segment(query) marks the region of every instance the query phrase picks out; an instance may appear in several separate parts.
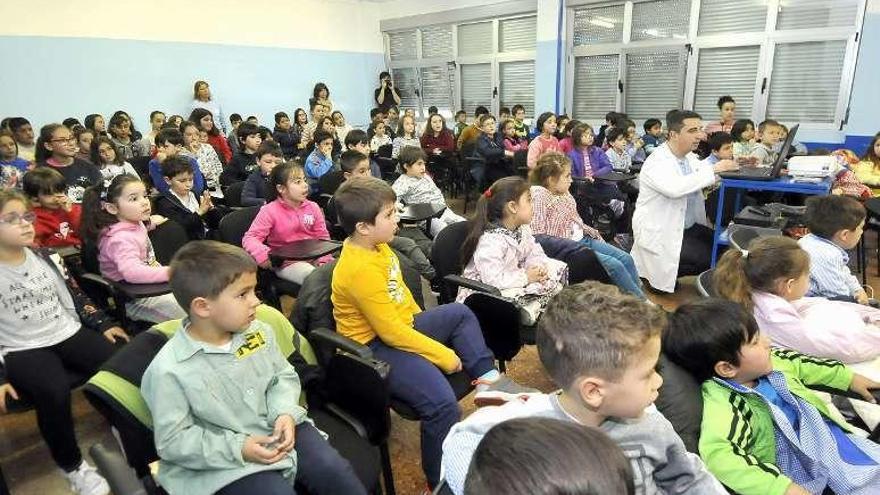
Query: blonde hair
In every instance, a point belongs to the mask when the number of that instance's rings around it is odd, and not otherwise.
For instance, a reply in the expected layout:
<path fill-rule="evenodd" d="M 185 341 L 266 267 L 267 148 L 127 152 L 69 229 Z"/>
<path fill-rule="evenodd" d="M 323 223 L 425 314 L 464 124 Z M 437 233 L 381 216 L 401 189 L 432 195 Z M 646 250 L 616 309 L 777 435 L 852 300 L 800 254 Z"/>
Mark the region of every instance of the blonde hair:
<path fill-rule="evenodd" d="M 713 281 L 717 292 L 721 297 L 741 304 L 751 312 L 753 308 L 752 295 L 753 290 L 775 293 L 777 282 L 781 279 L 795 279 L 809 271 L 809 255 L 791 238 L 780 236 L 759 238 L 751 242 L 748 252 L 732 248 L 725 252 L 719 261 L 714 272 Z"/>
<path fill-rule="evenodd" d="M 552 151 L 544 153 L 537 161 L 535 168 L 529 172 L 529 179 L 532 185 L 546 186 L 551 178 L 558 178 L 567 170 L 571 169 L 572 162 L 567 156 L 559 152 Z"/>

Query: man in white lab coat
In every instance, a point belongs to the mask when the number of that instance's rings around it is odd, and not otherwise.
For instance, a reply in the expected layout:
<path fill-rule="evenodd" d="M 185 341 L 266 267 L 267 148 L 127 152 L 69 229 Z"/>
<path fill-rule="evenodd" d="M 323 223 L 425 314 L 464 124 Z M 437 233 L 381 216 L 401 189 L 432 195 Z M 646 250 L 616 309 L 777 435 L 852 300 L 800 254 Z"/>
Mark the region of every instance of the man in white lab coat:
<path fill-rule="evenodd" d="M 632 221 L 634 237 L 634 243 L 631 253 L 640 276 L 648 280 L 652 287 L 661 291 L 674 292 L 677 277 L 687 275 L 696 275 L 709 268 L 714 231 L 708 227 L 702 189 L 711 185 L 717 180 L 716 174 L 737 169 L 736 163 L 731 160 L 722 160 L 713 165 L 703 164 L 693 152 L 705 135 L 700 114 L 690 111 L 674 110 L 667 115 L 668 141 L 656 149 L 644 163 L 640 176 L 640 189 Z"/>

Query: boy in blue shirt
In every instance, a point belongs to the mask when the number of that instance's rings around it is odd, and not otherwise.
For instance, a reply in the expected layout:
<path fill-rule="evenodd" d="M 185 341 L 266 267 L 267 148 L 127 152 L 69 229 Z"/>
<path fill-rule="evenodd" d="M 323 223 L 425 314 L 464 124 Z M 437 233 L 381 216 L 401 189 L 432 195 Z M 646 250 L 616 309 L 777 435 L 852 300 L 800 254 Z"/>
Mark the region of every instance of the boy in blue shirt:
<path fill-rule="evenodd" d="M 708 137 L 707 142 L 711 153 L 703 160 L 706 164 L 713 166 L 721 160 L 733 160 L 733 138 L 729 133 L 721 131 L 710 134 Z"/>
<path fill-rule="evenodd" d="M 643 149 L 646 155 L 650 155 L 655 149 L 665 142 L 662 136 L 662 124 L 660 120 L 655 118 L 650 118 L 645 121 L 643 126 L 645 133 L 642 137 L 643 144 Z"/>
<path fill-rule="evenodd" d="M 823 197 L 812 197 L 807 200 L 806 224 L 811 232 L 798 241 L 799 246 L 810 255 L 810 288 L 806 295 L 868 304 L 868 295 L 856 277 L 850 272 L 848 250 L 854 249 L 861 239 L 866 218 L 866 211 L 863 205 L 855 199 L 847 196 L 832 195 Z"/>
<path fill-rule="evenodd" d="M 753 316 L 737 303 L 715 299 L 707 299 L 680 307 L 670 318 L 662 336 L 662 347 L 669 360 L 688 371 L 702 386 L 703 413 L 699 443 L 700 455 L 713 475 L 731 490 L 742 495 L 799 495 L 824 493 L 827 488 L 838 494 L 873 494 L 880 485 L 880 445 L 861 436 L 808 387 L 823 386 L 838 390 L 855 392 L 868 401 L 875 402 L 870 390 L 880 388 L 880 384 L 855 373 L 837 361 L 806 356 L 787 349 L 771 349 L 769 340 L 761 334 Z"/>
<path fill-rule="evenodd" d="M 243 249 L 215 241 L 194 241 L 181 248 L 171 262 L 170 282 L 174 296 L 189 315 L 147 368 L 140 389 L 152 415 L 156 448 L 160 457 L 159 482 L 169 493 L 196 495 L 217 493 L 223 495 L 253 494 L 294 495 L 294 480 L 314 494 L 367 494 L 350 465 L 331 447 L 300 405 L 300 378 L 280 352 L 273 327 L 278 324 L 277 311 L 261 306 L 255 293 L 257 265 Z"/>
<path fill-rule="evenodd" d="M 319 192 L 318 180 L 325 174 L 334 169 L 334 164 L 331 157 L 332 153 L 334 139 L 332 135 L 322 129 L 318 129 L 314 134 L 315 150 L 307 156 L 304 168 L 307 181 L 310 185 L 311 193 L 315 194 Z"/>

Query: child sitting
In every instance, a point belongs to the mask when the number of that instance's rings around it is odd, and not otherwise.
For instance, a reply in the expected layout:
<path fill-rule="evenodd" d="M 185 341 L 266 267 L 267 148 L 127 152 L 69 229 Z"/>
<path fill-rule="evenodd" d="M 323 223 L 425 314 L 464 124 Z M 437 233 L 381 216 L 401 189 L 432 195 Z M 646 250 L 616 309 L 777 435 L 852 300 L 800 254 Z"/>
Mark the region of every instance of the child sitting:
<path fill-rule="evenodd" d="M 377 153 L 380 147 L 390 145 L 392 144 L 392 140 L 386 133 L 386 125 L 382 120 L 371 124 L 369 129 L 372 134 L 372 138 L 370 141 L 370 148 L 373 153 Z"/>
<path fill-rule="evenodd" d="M 476 123 L 480 129 L 480 133 L 475 142 L 474 155 L 482 159 L 480 166 L 472 168 L 471 172 L 476 180 L 478 186 L 481 191 L 484 183 L 490 184 L 496 180 L 513 174 L 512 160 L 514 152 L 507 150 L 499 144 L 495 137 L 497 129 L 495 118 L 488 112 L 480 116 Z"/>
<path fill-rule="evenodd" d="M 35 232 L 34 241 L 34 246 L 53 247 L 79 247 L 81 243 L 78 233 L 80 228 L 81 214 L 81 205 L 72 203 L 67 193 L 67 185 L 63 176 L 56 170 L 46 167 L 40 167 L 25 174 L 23 181 L 23 192 L 37 205 L 32 209 L 36 217 L 33 223 Z"/>
<path fill-rule="evenodd" d="M 0 353 L 5 373 L 0 383 L 0 412 L 7 413 L 8 398 L 17 400 L 25 393 L 35 406 L 38 429 L 49 449 L 52 459 L 65 475 L 73 492 L 80 495 L 104 494 L 109 492 L 108 483 L 83 458 L 76 438 L 71 403 L 70 373 L 75 372 L 87 376 L 94 375 L 115 350 L 114 344 L 129 340 L 127 334 L 82 292 L 68 273 L 60 256 L 48 250 L 32 249 L 35 215 L 28 210 L 27 200 L 19 191 L 3 190 L 0 194 L 0 304 L 4 309 L 0 314 Z"/>
<path fill-rule="evenodd" d="M 515 104 L 511 109 L 511 115 L 514 121 L 514 130 L 516 137 L 528 143 L 528 137 L 530 132 L 529 127 L 524 121 L 526 116 L 524 106 L 520 104 Z"/>
<path fill-rule="evenodd" d="M 85 161 L 92 162 L 91 151 L 91 145 L 95 137 L 94 132 L 91 130 L 84 127 L 80 124 L 77 124 L 71 128 L 76 139 L 78 151 L 75 158 Z"/>
<path fill-rule="evenodd" d="M 195 123 L 185 120 L 179 127 L 183 137 L 183 145 L 180 151 L 180 155 L 195 159 L 199 169 L 205 181 L 205 187 L 213 197 L 221 201 L 224 197 L 221 188 L 220 180 L 223 173 L 223 165 L 215 149 L 210 145 L 201 141 L 201 132 Z"/>
<path fill-rule="evenodd" d="M 535 168 L 530 171 L 531 191 L 533 206 L 533 213 L 530 226 L 534 234 L 541 234 L 579 241 L 594 251 L 599 261 L 613 282 L 622 290 L 642 299 L 646 298 L 632 258 L 628 253 L 605 242 L 597 230 L 585 224 L 578 213 L 575 198 L 568 192 L 572 182 L 571 162 L 566 156 L 556 152 L 547 152 L 539 159 Z"/>
<path fill-rule="evenodd" d="M 134 131 L 132 127 L 132 123 L 127 114 L 123 113 L 117 112 L 111 118 L 108 124 L 108 132 L 112 142 L 121 158 L 126 161 L 136 157 L 149 156 L 150 149 L 143 149 L 142 143 L 134 135 Z"/>
<path fill-rule="evenodd" d="M 818 494 L 829 488 L 834 493 L 873 493 L 880 482 L 880 446 L 853 433 L 853 428 L 827 406 L 808 386 L 824 386 L 843 391 L 850 390 L 873 402 L 869 389 L 880 388 L 880 384 L 857 374 L 838 362 L 805 356 L 792 351 L 771 349 L 769 340 L 763 336 L 756 321 L 738 304 L 717 300 L 704 300 L 680 307 L 672 317 L 663 333 L 663 349 L 669 360 L 688 371 L 702 386 L 703 409 L 699 451 L 710 471 L 728 488 L 743 495 L 786 494 Z"/>
<path fill-rule="evenodd" d="M 111 139 L 103 136 L 93 139 L 91 147 L 91 163 L 98 167 L 104 180 L 110 180 L 118 175 L 125 174 L 138 176 L 137 172 L 131 164 L 123 159 L 121 154 L 117 153 L 115 145 Z"/>
<path fill-rule="evenodd" d="M 464 495 L 488 495 L 498 493 L 509 495 L 533 495 L 539 493 L 568 494 L 620 494 L 633 495 L 635 491 L 632 468 L 620 447 L 607 435 L 595 428 L 585 427 L 567 420 L 538 417 L 528 417 L 508 420 L 493 427 L 486 433 L 473 453 L 464 488 Z"/>
<path fill-rule="evenodd" d="M 0 187 L 7 188 L 16 188 L 21 189 L 21 177 L 29 168 L 30 162 L 18 156 L 18 146 L 14 139 L 13 135 L 8 131 L 0 130 Z"/>
<path fill-rule="evenodd" d="M 421 148 L 407 146 L 402 149 L 399 155 L 399 162 L 404 171 L 395 181 L 392 187 L 397 197 L 398 208 L 402 210 L 404 206 L 414 204 L 426 203 L 434 205 L 441 205 L 445 207 L 440 216 L 430 220 L 430 232 L 432 237 L 436 237 L 442 229 L 453 223 L 464 221 L 466 220 L 452 211 L 447 205 L 443 194 L 430 176 L 426 174 L 426 155 Z"/>
<path fill-rule="evenodd" d="M 275 127 L 272 136 L 281 148 L 283 155 L 285 159 L 291 159 L 297 155 L 300 142 L 300 136 L 295 131 L 288 115 L 284 112 L 278 112 L 274 115 L 275 123 Z"/>
<path fill-rule="evenodd" d="M 351 178 L 334 194 L 340 222 L 348 235 L 332 277 L 332 303 L 337 332 L 371 348 L 375 357 L 391 365 L 387 380 L 391 395 L 415 409 L 421 421 L 422 467 L 430 487 L 436 486 L 440 478 L 441 445 L 450 427 L 461 418 L 457 400 L 444 374 L 451 374 L 464 370 L 476 383 L 477 393 L 474 401 L 479 404 L 508 399 L 527 391 L 498 372 L 494 365 L 492 353 L 486 346 L 476 316 L 463 304 L 446 304 L 421 312 L 402 278 L 399 260 L 387 244 L 393 239 L 398 222 L 393 189 L 378 178 Z"/>
<path fill-rule="evenodd" d="M 520 152 L 527 152 L 528 148 L 528 142 L 527 138 L 519 136 L 516 131 L 516 122 L 512 119 L 507 119 L 501 123 L 500 130 L 502 134 L 503 144 L 505 150 L 515 153 Z"/>
<path fill-rule="evenodd" d="M 369 158 L 372 150 L 371 149 L 370 139 L 367 137 L 367 133 L 360 129 L 352 129 L 346 136 L 344 140 L 344 146 L 346 151 L 356 151 Z M 381 178 L 381 170 L 378 164 L 370 158 L 368 162 L 370 175 L 377 178 Z"/>
<path fill-rule="evenodd" d="M 644 162 L 647 156 L 647 155 L 644 149 L 645 142 L 637 135 L 635 123 L 632 120 L 626 119 L 626 144 L 625 148 L 627 153 L 631 158 L 631 162 L 640 163 Z"/>
<path fill-rule="evenodd" d="M 626 149 L 627 144 L 626 135 L 626 129 L 619 127 L 612 127 L 606 133 L 606 137 L 609 147 L 606 151 L 606 155 L 611 163 L 613 170 L 617 172 L 629 173 L 632 163 L 632 158 Z"/>
<path fill-rule="evenodd" d="M 225 168 L 220 181 L 225 185 L 229 185 L 235 182 L 245 181 L 250 173 L 257 169 L 256 158 L 255 154 L 262 142 L 259 126 L 245 122 L 241 124 L 236 132 L 239 143 L 239 150 Z"/>
<path fill-rule="evenodd" d="M 467 117 L 467 113 L 463 110 L 459 110 L 455 113 L 454 118 L 455 124 L 453 128 L 454 132 L 454 136 L 457 141 L 462 131 L 468 127 L 468 124 L 466 123 Z"/>
<path fill-rule="evenodd" d="M 776 144 L 782 140 L 783 132 L 783 127 L 775 120 L 768 119 L 760 123 L 758 129 L 759 141 L 751 152 L 751 156 L 756 158 L 758 165 L 769 166 L 773 164 L 776 160 L 778 153 L 775 149 Z"/>
<path fill-rule="evenodd" d="M 98 259 L 101 275 L 112 281 L 134 284 L 154 284 L 168 281 L 168 269 L 157 262 L 148 231 L 167 220 L 159 215 L 151 216 L 151 205 L 145 186 L 139 178 L 124 174 L 111 180 L 107 186 L 101 183 L 87 190 L 83 203 L 82 227 L 80 236 L 83 241 L 98 246 Z M 131 319 L 160 323 L 170 319 L 181 318 L 186 315 L 170 293 L 165 295 L 134 299 L 126 303 L 126 313 Z"/>
<path fill-rule="evenodd" d="M 755 138 L 755 125 L 750 119 L 738 119 L 732 126 L 730 134 L 734 141 L 733 148 L 733 153 L 735 157 L 746 157 L 752 155 L 756 145 Z"/>
<path fill-rule="evenodd" d="M 810 256 L 810 287 L 806 295 L 857 302 L 861 304 L 868 304 L 869 298 L 856 277 L 852 274 L 848 265 L 849 259 L 848 251 L 854 249 L 861 239 L 866 217 L 865 208 L 857 200 L 844 196 L 811 197 L 807 200 L 806 225 L 811 232 L 798 241 L 799 246 Z"/>
<path fill-rule="evenodd" d="M 76 151 L 75 138 L 67 127 L 57 124 L 49 124 L 42 127 L 38 138 L 35 157 L 38 167 L 45 166 L 53 168 L 63 175 L 68 186 L 67 193 L 73 203 L 79 204 L 83 202 L 83 196 L 86 188 L 99 183 L 102 179 L 101 173 L 94 165 L 75 158 Z"/>
<path fill-rule="evenodd" d="M 559 140 L 560 152 L 567 155 L 573 148 L 573 141 L 571 137 L 572 130 L 578 125 L 580 124 L 580 121 L 573 119 L 567 121 L 561 132 L 556 135 Z"/>
<path fill-rule="evenodd" d="M 253 170 L 248 177 L 245 183 L 242 191 L 241 202 L 242 206 L 261 206 L 266 204 L 267 190 L 267 185 L 271 171 L 275 168 L 275 166 L 283 161 L 283 153 L 281 148 L 274 143 L 262 143 L 255 155 L 257 162 L 258 168 Z"/>
<path fill-rule="evenodd" d="M 309 239 L 330 239 L 323 213 L 317 204 L 307 199 L 308 187 L 302 167 L 294 162 L 287 162 L 275 167 L 270 174 L 270 190 L 272 201 L 262 207 L 242 239 L 242 245 L 263 269 L 274 269 L 269 257 L 270 250 L 298 240 Z M 275 271 L 279 277 L 294 283 L 301 283 L 314 269 L 316 264 L 320 265 L 332 260 L 332 256 L 328 255 L 310 262 L 306 261 L 287 261 Z"/>
<path fill-rule="evenodd" d="M 159 483 L 170 493 L 235 495 L 246 494 L 294 494 L 294 482 L 298 482 L 316 495 L 367 494 L 352 467 L 326 440 L 300 405 L 300 380 L 294 368 L 282 356 L 274 327 L 260 317 L 260 302 L 255 293 L 257 268 L 252 259 L 238 247 L 212 241 L 197 241 L 182 247 L 171 262 L 171 284 L 174 296 L 181 305 L 187 308 L 188 318 L 176 323 L 176 331 L 155 357 L 143 374 L 141 392 L 152 416 L 156 449 L 160 456 Z"/>
<path fill-rule="evenodd" d="M 555 136 L 557 125 L 556 115 L 551 112 L 543 112 L 537 119 L 535 127 L 538 134 L 529 144 L 527 159 L 527 166 L 530 170 L 535 166 L 539 157 L 544 153 L 548 151 L 560 151 L 559 143 Z"/>
<path fill-rule="evenodd" d="M 168 191 L 160 196 L 155 201 L 156 213 L 179 224 L 187 233 L 190 240 L 205 239 L 208 227 L 207 217 L 214 209 L 210 193 L 205 190 L 199 198 L 192 190 L 193 182 L 193 175 L 191 165 L 187 158 L 179 155 L 167 158 L 161 163 L 161 168 L 164 179 L 168 186 Z M 212 222 L 216 228 L 218 222 Z"/>
<path fill-rule="evenodd" d="M 153 185 L 160 194 L 167 194 L 169 187 L 168 183 L 164 179 L 161 168 L 161 163 L 167 158 L 176 156 L 182 152 L 183 136 L 178 129 L 171 127 L 161 129 L 155 138 L 157 151 L 156 157 L 151 160 L 148 165 L 149 174 L 152 180 Z M 199 198 L 206 187 L 205 179 L 201 172 L 198 162 L 193 158 L 189 156 L 185 157 L 190 164 L 193 175 L 193 185 L 192 189 Z"/>
<path fill-rule="evenodd" d="M 734 156 L 733 153 L 733 139 L 731 135 L 723 131 L 719 131 L 709 135 L 707 140 L 710 153 L 703 161 L 706 165 L 713 166 L 721 160 L 732 160 Z"/>
<path fill-rule="evenodd" d="M 318 129 L 314 134 L 315 140 L 315 148 L 308 156 L 305 162 L 304 170 L 306 179 L 311 189 L 311 194 L 317 194 L 319 190 L 318 180 L 324 175 L 334 169 L 334 164 L 332 158 L 332 154 L 335 138 L 329 133 L 322 129 Z"/>
<path fill-rule="evenodd" d="M 465 484 L 465 474 L 479 442 L 493 426 L 510 419 L 529 417 L 548 417 L 602 430 L 622 449 L 635 473 L 636 494 L 676 493 L 725 494 L 724 490 L 706 470 L 699 458 L 688 452 L 669 422 L 652 406 L 663 380 L 656 371 L 660 350 L 660 335 L 664 320 L 663 312 L 631 296 L 623 295 L 614 287 L 590 281 L 566 287 L 550 301 L 537 329 L 536 338 L 537 351 L 542 365 L 559 391 L 548 394 L 535 394 L 524 400 L 514 400 L 502 406 L 481 409 L 453 427 L 443 444 L 443 470 L 445 479 L 454 494 L 460 495 Z"/>
<path fill-rule="evenodd" d="M 520 177 L 509 177 L 496 181 L 478 200 L 470 231 L 462 246 L 461 259 L 464 266 L 463 276 L 498 288 L 504 296 L 512 298 L 520 304 L 523 310 L 523 322 L 529 326 L 537 320 L 548 300 L 566 284 L 568 268 L 564 262 L 547 257 L 533 236 L 529 225 L 532 220 L 532 201 L 528 183 Z M 456 301 L 463 302 L 472 291 L 461 287 Z"/>
<path fill-rule="evenodd" d="M 416 128 L 415 119 L 407 114 L 400 118 L 396 136 L 393 140 L 392 145 L 392 158 L 398 158 L 400 151 L 405 147 L 409 146 L 416 147 L 420 147 L 421 143 L 416 134 Z"/>
<path fill-rule="evenodd" d="M 760 238 L 752 241 L 747 253 L 731 248 L 721 257 L 715 270 L 714 285 L 720 296 L 741 304 L 752 312 L 760 327 L 775 345 L 793 349 L 806 354 L 853 363 L 880 358 L 880 331 L 877 326 L 880 321 L 880 310 L 857 304 L 814 297 L 803 298 L 810 287 L 810 257 L 792 238 L 779 236 Z"/>
<path fill-rule="evenodd" d="M 646 156 L 651 154 L 655 149 L 665 142 L 665 140 L 662 135 L 662 124 L 660 120 L 655 118 L 650 118 L 645 121 L 643 126 L 645 133 L 642 137 L 642 141 L 644 144 L 643 149 Z"/>

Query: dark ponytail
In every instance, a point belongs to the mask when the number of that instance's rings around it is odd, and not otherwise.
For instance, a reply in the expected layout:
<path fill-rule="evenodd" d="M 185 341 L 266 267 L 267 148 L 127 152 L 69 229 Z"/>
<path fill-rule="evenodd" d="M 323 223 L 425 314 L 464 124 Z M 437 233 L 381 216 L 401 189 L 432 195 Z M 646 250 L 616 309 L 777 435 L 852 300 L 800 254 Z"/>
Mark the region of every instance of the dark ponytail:
<path fill-rule="evenodd" d="M 96 185 L 88 188 L 84 193 L 82 207 L 82 219 L 80 229 L 80 237 L 89 242 L 96 243 L 103 229 L 118 222 L 117 217 L 106 211 L 103 207 L 103 203 L 116 203 L 123 191 L 126 185 L 135 182 L 141 182 L 140 178 L 130 175 L 122 174 L 117 176 L 108 182 L 100 182 Z"/>
<path fill-rule="evenodd" d="M 483 232 L 493 224 L 498 224 L 503 218 L 505 209 L 508 202 L 517 202 L 521 196 L 529 190 L 529 185 L 523 178 L 516 176 L 501 178 L 491 185 L 478 199 L 474 214 L 471 220 L 471 228 L 462 246 L 461 257 L 462 265 L 467 265 L 473 256 Z"/>
<path fill-rule="evenodd" d="M 269 175 L 266 193 L 266 201 L 271 202 L 279 197 L 278 186 L 286 186 L 292 174 L 298 170 L 301 174 L 305 174 L 304 169 L 297 159 L 293 159 L 280 164 L 273 168 Z"/>

